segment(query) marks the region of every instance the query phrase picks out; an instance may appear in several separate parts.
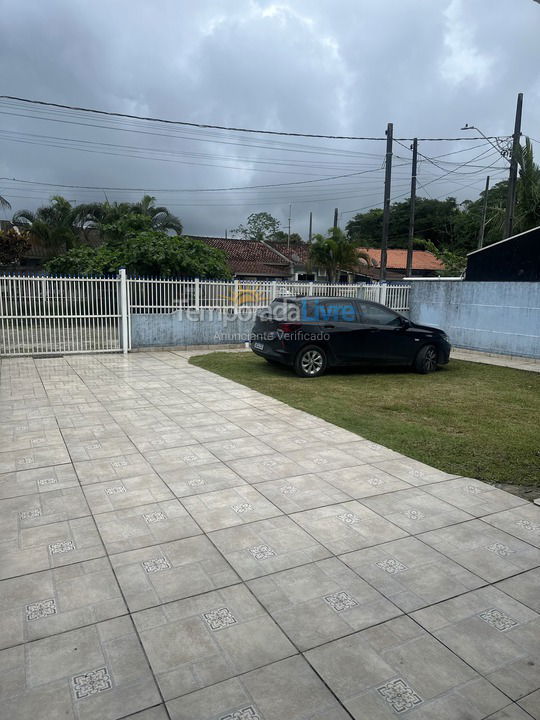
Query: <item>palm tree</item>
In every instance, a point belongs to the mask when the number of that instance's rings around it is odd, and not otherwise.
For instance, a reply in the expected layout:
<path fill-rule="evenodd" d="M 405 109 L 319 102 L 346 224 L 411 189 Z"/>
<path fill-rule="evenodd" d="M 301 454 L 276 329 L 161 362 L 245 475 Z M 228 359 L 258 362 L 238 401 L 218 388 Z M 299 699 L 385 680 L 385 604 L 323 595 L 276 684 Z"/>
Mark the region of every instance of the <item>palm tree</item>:
<path fill-rule="evenodd" d="M 139 203 L 134 203 L 132 207 L 133 212 L 142 214 L 150 217 L 152 222 L 153 229 L 157 230 L 166 231 L 170 230 L 179 235 L 181 235 L 183 228 L 182 224 L 179 218 L 170 212 L 166 206 L 154 206 L 156 198 L 146 194 Z"/>
<path fill-rule="evenodd" d="M 330 282 L 336 281 L 338 271 L 343 270 L 352 270 L 357 266 L 360 260 L 364 260 L 369 267 L 372 261 L 368 253 L 358 250 L 355 244 L 349 240 L 341 229 L 337 228 L 331 228 L 327 237 L 320 234 L 316 235 L 310 249 L 310 258 L 314 264 L 325 268 Z"/>
<path fill-rule="evenodd" d="M 76 235 L 73 229 L 74 219 L 74 209 L 70 202 L 61 196 L 52 196 L 50 205 L 41 207 L 37 211 L 21 210 L 13 215 L 12 222 L 16 225 L 24 225 L 33 235 L 41 240 L 50 253 L 56 253 L 60 250 L 69 250 L 75 245 Z"/>
<path fill-rule="evenodd" d="M 518 162 L 520 171 L 519 178 L 517 185 L 517 196 L 515 224 L 517 232 L 522 232 L 540 226 L 540 167 L 534 162 L 533 149 L 530 138 L 527 137 L 525 145 L 520 147 L 518 158 Z"/>

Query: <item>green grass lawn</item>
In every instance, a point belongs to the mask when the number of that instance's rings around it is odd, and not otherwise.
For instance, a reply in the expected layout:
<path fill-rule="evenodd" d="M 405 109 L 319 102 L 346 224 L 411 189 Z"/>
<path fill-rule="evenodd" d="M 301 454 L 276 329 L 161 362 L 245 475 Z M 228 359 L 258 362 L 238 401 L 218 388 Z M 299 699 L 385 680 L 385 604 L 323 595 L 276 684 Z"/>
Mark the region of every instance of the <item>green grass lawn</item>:
<path fill-rule="evenodd" d="M 421 375 L 395 370 L 336 369 L 318 379 L 299 379 L 289 369 L 273 366 L 251 353 L 216 353 L 191 358 L 193 364 L 238 382 L 406 455 L 450 473 L 477 478 L 488 482 L 540 487 L 540 374 L 500 367 L 455 360 L 433 374 Z"/>

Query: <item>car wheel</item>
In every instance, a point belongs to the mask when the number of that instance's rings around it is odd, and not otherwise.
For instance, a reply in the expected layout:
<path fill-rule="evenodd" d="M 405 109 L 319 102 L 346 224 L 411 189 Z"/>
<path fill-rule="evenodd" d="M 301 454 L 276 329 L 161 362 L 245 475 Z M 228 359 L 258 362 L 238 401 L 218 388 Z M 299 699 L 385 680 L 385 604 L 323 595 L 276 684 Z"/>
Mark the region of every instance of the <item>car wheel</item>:
<path fill-rule="evenodd" d="M 416 372 L 423 374 L 427 374 L 436 370 L 438 363 L 438 355 L 436 347 L 433 345 L 426 345 L 419 351 L 414 363 L 414 368 Z"/>
<path fill-rule="evenodd" d="M 297 375 L 301 377 L 312 378 L 322 375 L 325 371 L 327 366 L 327 361 L 326 356 L 323 350 L 316 346 L 307 346 L 300 350 L 296 357 L 294 368 Z"/>

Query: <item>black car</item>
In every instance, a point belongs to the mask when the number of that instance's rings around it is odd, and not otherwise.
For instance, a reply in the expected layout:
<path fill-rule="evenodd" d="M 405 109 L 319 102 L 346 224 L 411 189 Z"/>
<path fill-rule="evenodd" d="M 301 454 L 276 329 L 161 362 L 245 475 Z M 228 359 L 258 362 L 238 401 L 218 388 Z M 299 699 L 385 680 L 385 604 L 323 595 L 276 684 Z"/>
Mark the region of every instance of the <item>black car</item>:
<path fill-rule="evenodd" d="M 378 303 L 351 298 L 282 297 L 275 300 L 268 309 L 259 311 L 251 335 L 250 346 L 254 353 L 263 357 L 270 363 L 292 366 L 300 377 L 315 377 L 324 373 L 327 367 L 363 364 L 409 366 L 421 374 L 435 371 L 438 365 L 448 363 L 451 347 L 447 336 L 442 330 L 413 323 L 402 315 Z"/>

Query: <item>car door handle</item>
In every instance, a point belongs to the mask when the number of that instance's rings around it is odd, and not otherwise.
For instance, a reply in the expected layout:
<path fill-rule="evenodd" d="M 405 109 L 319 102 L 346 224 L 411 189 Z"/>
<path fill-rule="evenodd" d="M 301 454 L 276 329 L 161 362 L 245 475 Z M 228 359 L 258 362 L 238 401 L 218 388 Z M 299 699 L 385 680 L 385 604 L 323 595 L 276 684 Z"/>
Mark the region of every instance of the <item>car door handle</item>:
<path fill-rule="evenodd" d="M 326 329 L 335 329 L 335 325 L 331 324 L 326 324 L 328 325 L 323 325 L 323 328 Z"/>

